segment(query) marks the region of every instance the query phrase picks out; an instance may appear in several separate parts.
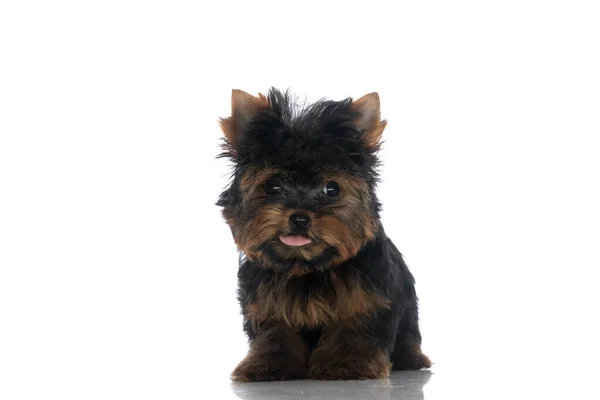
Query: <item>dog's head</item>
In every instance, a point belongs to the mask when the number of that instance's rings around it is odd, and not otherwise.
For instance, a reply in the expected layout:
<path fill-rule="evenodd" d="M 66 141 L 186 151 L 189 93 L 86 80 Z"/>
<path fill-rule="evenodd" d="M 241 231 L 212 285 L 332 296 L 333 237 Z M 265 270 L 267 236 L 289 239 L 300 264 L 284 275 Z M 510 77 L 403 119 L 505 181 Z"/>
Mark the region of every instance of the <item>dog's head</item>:
<path fill-rule="evenodd" d="M 380 138 L 386 124 L 380 117 L 379 96 L 374 92 L 354 101 L 350 98 L 340 101 L 322 100 L 308 106 L 300 106 L 290 94 L 271 89 L 267 96 L 260 94 L 256 97 L 239 90 L 232 91 L 232 115 L 219 121 L 224 134 L 224 151 L 221 156 L 232 159 L 234 169 L 231 182 L 221 195 L 217 204 L 223 207 L 223 216 L 231 228 L 236 244 L 246 257 L 259 263 L 266 268 L 295 270 L 300 273 L 323 269 L 342 262 L 355 255 L 379 230 L 379 205 L 375 193 Z"/>

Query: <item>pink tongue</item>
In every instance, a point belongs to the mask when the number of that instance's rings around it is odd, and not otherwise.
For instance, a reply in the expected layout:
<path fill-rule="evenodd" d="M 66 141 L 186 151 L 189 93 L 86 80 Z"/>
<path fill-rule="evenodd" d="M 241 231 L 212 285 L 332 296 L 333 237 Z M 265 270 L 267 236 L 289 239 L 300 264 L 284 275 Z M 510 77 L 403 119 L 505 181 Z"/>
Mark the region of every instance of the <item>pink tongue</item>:
<path fill-rule="evenodd" d="M 311 243 L 311 239 L 307 237 L 299 235 L 282 235 L 278 238 L 280 238 L 281 242 L 289 246 L 302 246 Z"/>

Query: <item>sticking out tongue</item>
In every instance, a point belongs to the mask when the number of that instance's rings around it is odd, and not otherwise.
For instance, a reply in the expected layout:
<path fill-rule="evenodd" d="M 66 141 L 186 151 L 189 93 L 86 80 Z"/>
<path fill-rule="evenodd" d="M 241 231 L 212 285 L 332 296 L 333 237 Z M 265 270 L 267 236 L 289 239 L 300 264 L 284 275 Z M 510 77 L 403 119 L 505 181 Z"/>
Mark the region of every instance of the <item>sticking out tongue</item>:
<path fill-rule="evenodd" d="M 281 242 L 289 246 L 301 246 L 306 245 L 311 243 L 311 239 L 307 237 L 299 235 L 282 235 L 278 238 L 280 238 Z"/>

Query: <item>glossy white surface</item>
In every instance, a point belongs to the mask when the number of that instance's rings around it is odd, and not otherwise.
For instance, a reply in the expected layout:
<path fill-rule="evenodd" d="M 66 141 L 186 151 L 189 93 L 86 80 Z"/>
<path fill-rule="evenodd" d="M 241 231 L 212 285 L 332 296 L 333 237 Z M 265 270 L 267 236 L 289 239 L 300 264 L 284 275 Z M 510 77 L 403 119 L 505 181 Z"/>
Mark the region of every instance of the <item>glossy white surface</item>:
<path fill-rule="evenodd" d="M 0 1 L 0 399 L 136 399 L 383 398 L 470 399 L 599 399 L 600 211 L 600 52 L 599 1 L 341 1 L 163 1 L 108 0 L 96 1 Z M 216 118 L 228 115 L 232 86 L 255 94 L 272 86 L 291 88 L 313 100 L 325 96 L 336 99 L 379 91 L 383 117 L 389 120 L 384 136 L 382 183 L 378 189 L 386 231 L 404 254 L 417 280 L 424 351 L 435 363 L 427 384 L 427 372 L 395 373 L 389 380 L 369 382 L 303 382 L 232 385 L 228 376 L 247 350 L 235 293 L 237 256 L 230 234 L 214 204 L 228 177 L 225 162 L 215 160 L 220 136 Z"/>
<path fill-rule="evenodd" d="M 389 399 L 424 400 L 423 388 L 431 376 L 431 372 L 427 371 L 394 372 L 390 379 L 375 381 L 331 382 L 315 381 L 305 381 L 262 383 L 257 384 L 241 383 L 232 384 L 232 392 L 242 400 L 279 399 L 285 400 L 292 399 Z"/>
<path fill-rule="evenodd" d="M 539 364 L 532 368 L 516 368 L 505 365 L 490 365 L 459 369 L 444 368 L 439 366 L 434 367 L 432 371 L 403 371 L 393 372 L 389 379 L 368 381 L 328 382 L 306 380 L 302 381 L 214 384 L 206 386 L 205 390 L 220 398 L 249 400 L 266 399 L 371 399 L 375 400 L 398 399 L 412 400 L 429 399 L 463 399 L 467 400 L 490 399 L 599 399 L 600 392 L 594 384 L 595 371 L 576 369 L 566 371 Z"/>

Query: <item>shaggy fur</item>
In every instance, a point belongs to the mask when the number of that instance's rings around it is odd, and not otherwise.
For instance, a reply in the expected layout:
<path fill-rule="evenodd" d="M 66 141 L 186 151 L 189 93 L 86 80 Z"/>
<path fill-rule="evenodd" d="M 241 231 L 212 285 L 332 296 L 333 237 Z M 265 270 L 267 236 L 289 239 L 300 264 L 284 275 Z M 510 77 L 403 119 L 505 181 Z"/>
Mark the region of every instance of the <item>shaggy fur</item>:
<path fill-rule="evenodd" d="M 322 100 L 307 106 L 300 106 L 291 94 L 271 89 L 267 95 L 254 96 L 239 90 L 232 91 L 232 116 L 219 120 L 225 136 L 222 156 L 231 159 L 234 168 L 231 182 L 218 201 L 241 255 L 239 271 L 239 299 L 244 317 L 244 329 L 250 339 L 250 352 L 232 373 L 232 380 L 243 381 L 302 379 L 374 379 L 388 377 L 391 369 L 418 369 L 431 367 L 430 361 L 421 351 L 417 300 L 413 278 L 400 253 L 385 233 L 379 217 L 380 205 L 375 194 L 380 138 L 386 124 L 380 117 L 378 94 L 372 93 L 357 100 L 348 99 L 340 101 Z M 303 245 L 286 245 L 282 237 L 302 237 L 311 242 Z"/>

